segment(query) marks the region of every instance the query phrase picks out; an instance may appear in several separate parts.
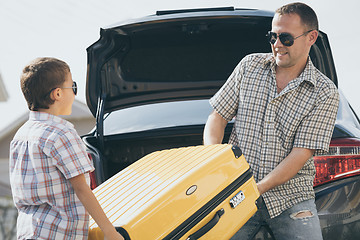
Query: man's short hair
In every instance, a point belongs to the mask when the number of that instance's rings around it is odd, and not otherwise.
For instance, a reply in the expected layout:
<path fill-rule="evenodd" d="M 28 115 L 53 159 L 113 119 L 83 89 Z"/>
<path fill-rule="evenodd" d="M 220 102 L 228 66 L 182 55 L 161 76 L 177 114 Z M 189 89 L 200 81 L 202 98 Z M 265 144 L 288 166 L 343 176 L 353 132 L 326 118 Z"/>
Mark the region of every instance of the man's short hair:
<path fill-rule="evenodd" d="M 312 8 L 305 4 L 303 3 L 297 2 L 295 3 L 291 3 L 283 6 L 278 9 L 274 12 L 280 15 L 289 14 L 295 14 L 299 15 L 302 22 L 307 30 L 319 30 L 317 16 L 315 12 Z"/>
<path fill-rule="evenodd" d="M 28 105 L 28 108 L 33 111 L 37 111 L 40 109 L 48 109 L 50 105 L 54 103 L 54 100 L 51 99 L 50 94 L 53 89 L 62 86 L 66 79 L 65 78 L 70 71 L 68 64 L 61 60 L 54 58 L 44 57 L 42 58 L 38 58 L 34 60 L 26 66 L 24 68 L 20 78 L 21 84 L 21 88 Z"/>

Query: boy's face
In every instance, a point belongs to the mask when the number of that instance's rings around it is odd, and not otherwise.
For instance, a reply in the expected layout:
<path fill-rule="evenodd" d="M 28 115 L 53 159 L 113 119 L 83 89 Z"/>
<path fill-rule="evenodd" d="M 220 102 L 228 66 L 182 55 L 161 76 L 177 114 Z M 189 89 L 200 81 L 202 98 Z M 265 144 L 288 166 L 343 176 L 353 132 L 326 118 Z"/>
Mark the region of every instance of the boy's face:
<path fill-rule="evenodd" d="M 60 103 L 60 114 L 58 115 L 70 115 L 72 111 L 72 105 L 75 98 L 75 95 L 72 89 L 73 82 L 71 72 L 68 72 L 66 75 L 64 84 L 62 85 L 61 92 L 61 99 L 59 103 Z"/>

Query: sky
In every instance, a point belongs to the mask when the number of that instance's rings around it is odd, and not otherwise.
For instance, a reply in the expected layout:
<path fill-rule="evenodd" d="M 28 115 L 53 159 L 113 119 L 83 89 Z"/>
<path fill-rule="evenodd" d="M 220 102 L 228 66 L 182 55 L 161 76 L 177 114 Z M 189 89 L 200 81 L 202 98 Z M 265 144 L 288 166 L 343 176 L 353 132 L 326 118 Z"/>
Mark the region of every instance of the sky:
<path fill-rule="evenodd" d="M 0 103 L 1 118 L 0 123 L 0 131 L 16 120 L 20 116 L 27 112 L 27 106 L 20 89 L 20 82 L 19 77 L 24 66 L 36 57 L 55 57 L 66 61 L 70 66 L 74 81 L 78 83 L 79 91 L 77 99 L 85 103 L 85 91 L 87 56 L 86 48 L 99 39 L 99 32 L 101 27 L 105 27 L 125 20 L 154 14 L 158 10 L 165 10 L 195 8 L 224 7 L 231 6 L 239 8 L 254 8 L 274 11 L 278 7 L 293 1 L 270 0 L 245 0 L 241 1 L 215 0 L 154 0 L 150 1 L 144 0 L 133 0 L 129 1 L 117 0 L 59 0 L 0 0 L 0 73 L 9 96 L 8 101 Z M 360 46 L 356 44 L 360 37 L 360 30 L 358 16 L 358 10 L 360 6 L 360 1 L 350 0 L 313 0 L 303 2 L 311 6 L 318 15 L 320 30 L 324 31 L 328 36 L 334 59 L 340 88 L 358 115 L 360 115 L 360 105 L 359 96 L 360 78 L 357 74 L 358 66 L 357 56 L 360 56 Z"/>

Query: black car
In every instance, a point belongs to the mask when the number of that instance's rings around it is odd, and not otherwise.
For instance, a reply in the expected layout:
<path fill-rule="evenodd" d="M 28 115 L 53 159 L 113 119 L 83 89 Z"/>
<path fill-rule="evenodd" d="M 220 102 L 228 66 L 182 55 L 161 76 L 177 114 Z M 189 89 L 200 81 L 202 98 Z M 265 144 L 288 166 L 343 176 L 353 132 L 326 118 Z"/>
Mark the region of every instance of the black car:
<path fill-rule="evenodd" d="M 88 108 L 96 118 L 96 126 L 92 132 L 83 137 L 95 166 L 96 170 L 92 177 L 92 188 L 100 184 L 124 168 L 153 151 L 186 146 L 201 145 L 204 125 L 211 110 L 208 100 L 223 84 L 234 68 L 245 55 L 258 52 L 272 52 L 265 35 L 271 28 L 273 12 L 249 9 L 236 9 L 229 7 L 225 8 L 159 11 L 154 15 L 114 25 L 100 30 L 100 39 L 88 48 L 88 66 L 86 91 Z M 316 193 L 316 202 L 321 223 L 324 239 L 360 239 L 360 128 L 359 119 L 340 91 L 340 105 L 329 153 L 321 156 L 314 156 L 317 172 L 314 186 Z M 317 42 L 311 49 L 310 56 L 315 66 L 326 75 L 337 85 L 338 81 L 328 39 L 325 33 L 320 32 Z M 273 239 L 271 232 L 263 227 L 254 239 Z M 224 142 L 228 139 L 232 126 L 231 122 L 227 125 Z"/>

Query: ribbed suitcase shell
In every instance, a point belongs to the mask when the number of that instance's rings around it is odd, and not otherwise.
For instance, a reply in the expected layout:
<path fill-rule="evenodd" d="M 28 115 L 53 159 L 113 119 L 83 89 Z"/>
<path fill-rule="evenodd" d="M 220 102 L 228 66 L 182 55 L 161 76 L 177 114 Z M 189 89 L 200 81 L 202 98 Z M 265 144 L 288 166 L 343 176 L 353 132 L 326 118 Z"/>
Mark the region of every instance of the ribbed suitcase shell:
<path fill-rule="evenodd" d="M 115 227 L 121 227 L 129 235 L 128 239 L 142 240 L 167 239 L 197 239 L 188 237 L 201 228 L 213 218 L 217 212 L 224 212 L 217 224 L 200 239 L 229 239 L 257 210 L 255 203 L 259 195 L 256 184 L 252 176 L 247 162 L 239 149 L 226 144 L 202 146 L 189 147 L 159 151 L 147 155 L 106 181 L 95 189 L 94 193 L 108 217 Z M 89 239 L 103 239 L 103 235 L 94 220 L 90 219 Z M 239 200 L 241 198 L 239 205 L 233 208 L 231 204 L 231 199 Z M 240 197 L 234 198 L 235 194 Z"/>

